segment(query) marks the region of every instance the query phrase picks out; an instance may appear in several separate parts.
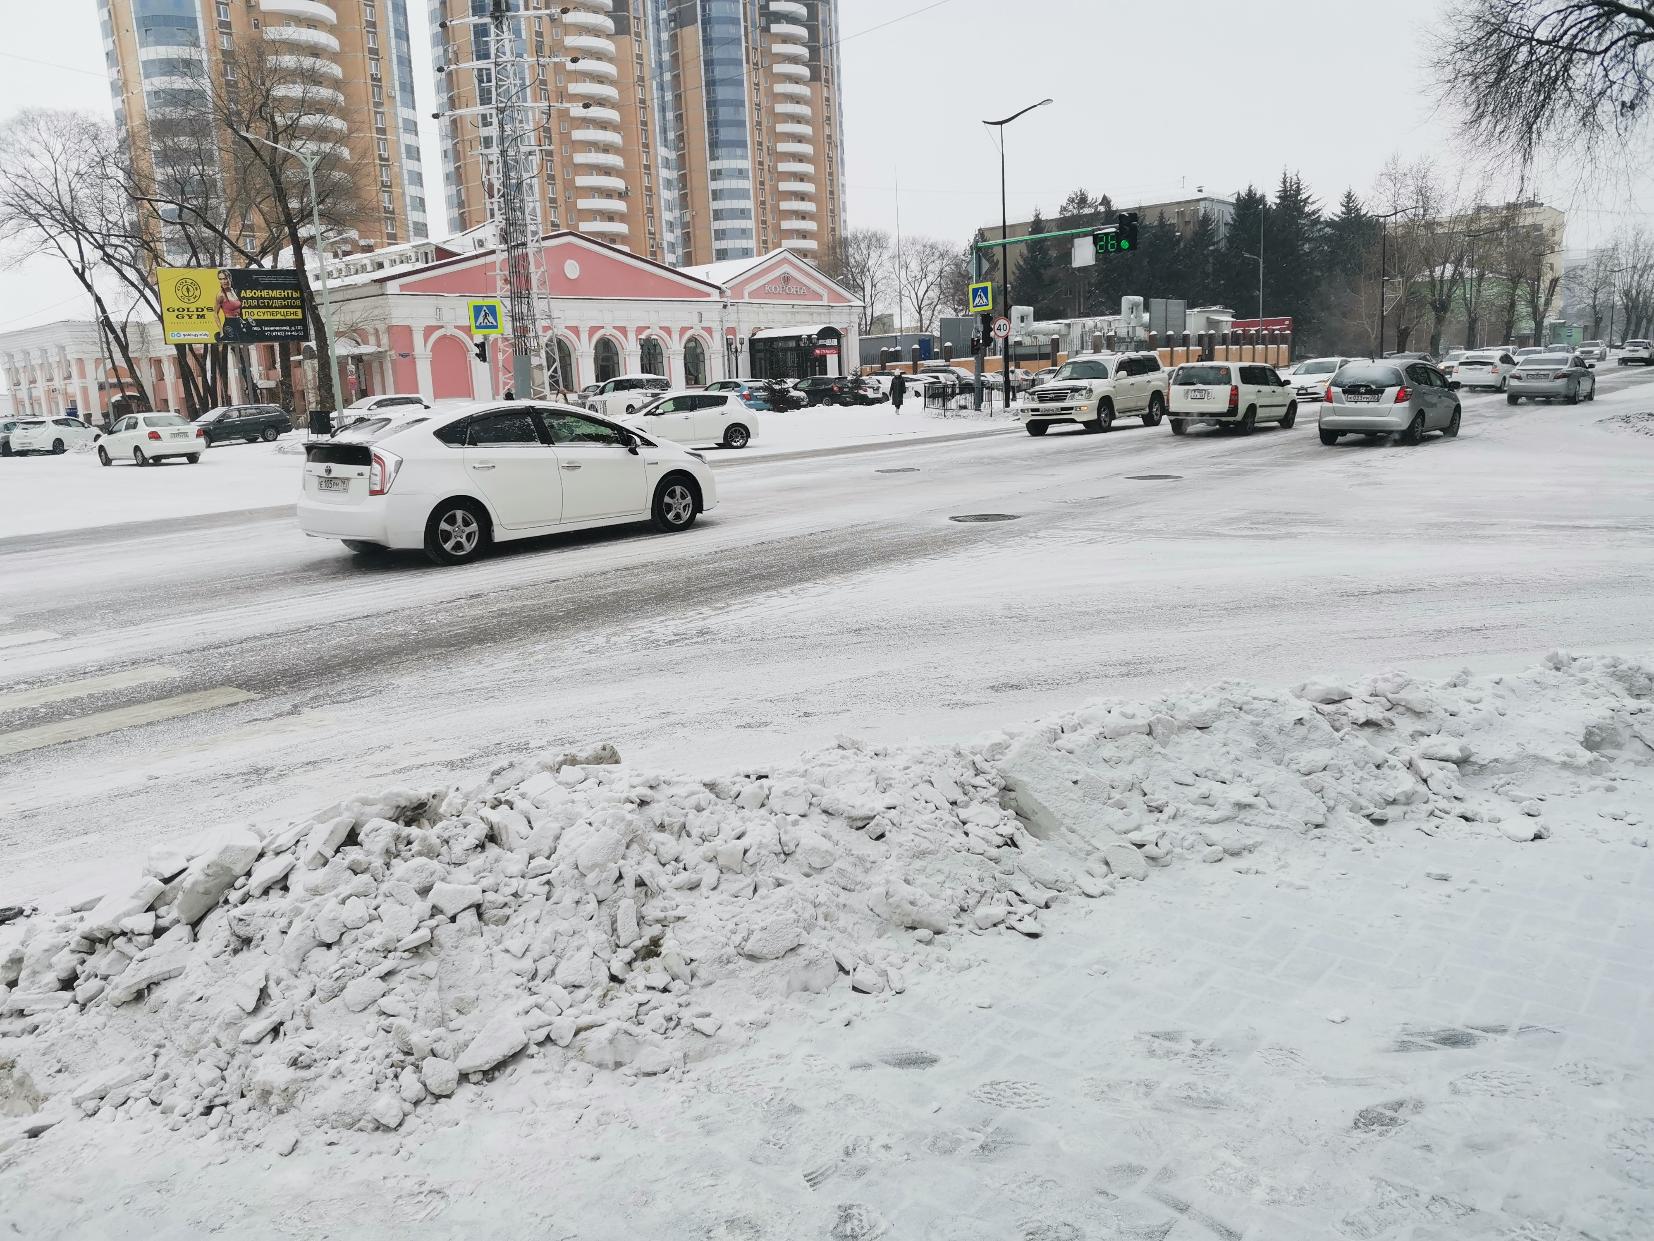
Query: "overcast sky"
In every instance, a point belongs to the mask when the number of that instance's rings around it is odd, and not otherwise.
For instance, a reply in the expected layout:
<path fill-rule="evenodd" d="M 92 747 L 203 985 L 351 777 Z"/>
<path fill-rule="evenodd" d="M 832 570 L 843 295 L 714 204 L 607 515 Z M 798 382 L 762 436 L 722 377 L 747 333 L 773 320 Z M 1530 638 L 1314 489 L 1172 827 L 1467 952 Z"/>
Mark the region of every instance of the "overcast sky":
<path fill-rule="evenodd" d="M 849 222 L 964 242 L 976 227 L 999 219 L 999 155 L 981 119 L 1003 116 L 1049 95 L 1055 102 L 1008 127 L 1009 208 L 1013 219 L 1054 208 L 1077 185 L 1124 202 L 1163 200 L 1204 191 L 1228 195 L 1250 183 L 1273 186 L 1283 169 L 1297 170 L 1323 202 L 1335 203 L 1346 187 L 1365 192 L 1391 153 L 1457 161 L 1450 118 L 1434 110 L 1422 59 L 1443 0 L 1163 0 L 1156 4 L 1081 0 L 840 0 Z M 93 0 L 24 5 L 12 0 L 0 22 L 0 60 L 0 119 L 26 106 L 86 108 L 107 116 L 111 106 Z M 1606 240 L 1616 229 L 1646 222 L 1637 201 L 1654 202 L 1642 174 L 1595 178 L 1582 189 L 1566 168 L 1546 167 L 1535 174 L 1538 195 L 1569 212 L 1568 246 L 1576 250 Z M 84 301 L 55 264 L 37 257 L 0 274 L 0 331 L 87 313 Z M 432 110 L 425 0 L 410 0 L 421 116 Z M 444 199 L 432 136 L 426 134 L 427 201 L 438 211 Z"/>

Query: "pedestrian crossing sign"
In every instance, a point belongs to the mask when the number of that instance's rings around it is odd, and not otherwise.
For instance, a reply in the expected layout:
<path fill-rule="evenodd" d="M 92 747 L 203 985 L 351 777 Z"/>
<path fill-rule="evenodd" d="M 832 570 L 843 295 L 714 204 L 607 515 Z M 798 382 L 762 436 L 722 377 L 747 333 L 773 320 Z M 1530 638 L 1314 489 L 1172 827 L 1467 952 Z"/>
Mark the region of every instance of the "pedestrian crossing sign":
<path fill-rule="evenodd" d="M 991 313 L 993 309 L 993 285 L 989 282 L 971 284 L 969 290 L 969 308 L 972 313 Z"/>
<path fill-rule="evenodd" d="M 503 305 L 498 299 L 471 300 L 468 304 L 471 333 L 475 336 L 503 335 Z"/>

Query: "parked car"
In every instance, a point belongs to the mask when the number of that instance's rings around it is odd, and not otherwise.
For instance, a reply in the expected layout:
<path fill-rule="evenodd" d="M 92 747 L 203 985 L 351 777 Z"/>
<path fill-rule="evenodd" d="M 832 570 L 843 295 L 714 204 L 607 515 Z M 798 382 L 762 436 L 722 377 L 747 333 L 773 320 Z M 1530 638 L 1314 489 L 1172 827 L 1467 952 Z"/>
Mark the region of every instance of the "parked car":
<path fill-rule="evenodd" d="M 1353 362 L 1339 369 L 1330 382 L 1319 415 L 1319 432 L 1322 445 L 1335 445 L 1344 434 L 1361 433 L 1370 437 L 1398 434 L 1406 444 L 1417 445 L 1428 431 L 1439 430 L 1449 438 L 1457 436 L 1461 423 L 1460 399 L 1439 370 L 1427 362 L 1387 360 Z"/>
<path fill-rule="evenodd" d="M 10 439 L 12 432 L 25 423 L 43 420 L 35 419 L 23 419 L 11 418 L 0 421 L 0 456 L 11 456 L 12 452 Z"/>
<path fill-rule="evenodd" d="M 1589 340 L 1581 343 L 1576 352 L 1585 360 L 1589 362 L 1601 362 L 1606 360 L 1608 356 L 1608 347 L 1606 342 L 1602 340 Z"/>
<path fill-rule="evenodd" d="M 395 407 L 412 406 L 430 409 L 430 403 L 423 396 L 416 394 L 380 394 L 362 397 L 346 406 L 340 412 L 341 421 L 348 414 L 353 419 L 363 414 Z"/>
<path fill-rule="evenodd" d="M 1384 355 L 1385 359 L 1399 362 L 1416 361 L 1422 361 L 1434 365 L 1436 361 L 1434 356 L 1426 352 L 1411 351 L 1413 352 L 1392 352 Z"/>
<path fill-rule="evenodd" d="M 1467 354 L 1469 350 L 1451 350 L 1445 354 L 1438 364 L 1438 368 L 1449 381 L 1450 386 L 1459 387 L 1456 377 L 1457 367 Z"/>
<path fill-rule="evenodd" d="M 662 531 L 682 531 L 718 502 L 714 474 L 699 454 L 567 405 L 469 402 L 443 408 L 419 424 L 400 427 L 371 444 L 326 440 L 307 443 L 298 516 L 300 528 L 311 536 L 338 539 L 359 555 L 387 549 L 422 549 L 438 564 L 458 564 L 475 559 L 495 543 L 551 533 L 652 520 Z"/>
<path fill-rule="evenodd" d="M 794 388 L 805 397 L 806 406 L 811 407 L 823 405 L 847 405 L 863 403 L 858 395 L 852 392 L 851 383 L 848 378 L 832 376 L 811 376 L 795 381 Z"/>
<path fill-rule="evenodd" d="M 1320 403 L 1327 383 L 1341 366 L 1358 359 L 1343 357 L 1324 357 L 1303 360 L 1289 368 L 1285 376 L 1289 383 L 1294 398 L 1301 407 Z"/>
<path fill-rule="evenodd" d="M 59 418 L 26 420 L 18 424 L 9 434 L 9 449 L 12 454 L 37 453 L 61 454 L 77 444 L 94 442 L 99 432 L 76 418 L 60 417 Z"/>
<path fill-rule="evenodd" d="M 639 373 L 618 376 L 599 384 L 596 392 L 587 397 L 584 403 L 587 409 L 602 416 L 614 417 L 635 412 L 670 389 L 671 384 L 665 377 L 653 374 Z"/>
<path fill-rule="evenodd" d="M 1527 357 L 1510 378 L 1507 389 L 1507 404 L 1516 405 L 1524 398 L 1532 399 L 1563 400 L 1570 404 L 1594 400 L 1596 381 L 1593 369 L 1580 354 L 1562 351 Z"/>
<path fill-rule="evenodd" d="M 161 411 L 126 416 L 118 420 L 107 433 L 97 437 L 97 456 L 103 466 L 111 466 L 116 459 L 130 459 L 138 466 L 158 464 L 166 458 L 181 457 L 191 464 L 197 463 L 208 445 L 204 428 L 194 425 L 176 413 Z"/>
<path fill-rule="evenodd" d="M 1514 355 L 1518 360 L 1532 356 L 1536 356 L 1545 352 L 1546 348 L 1537 346 L 1521 347 L 1515 351 Z"/>
<path fill-rule="evenodd" d="M 718 445 L 733 449 L 745 448 L 757 434 L 759 423 L 756 410 L 744 402 L 736 391 L 718 391 L 683 390 L 669 393 L 633 414 L 618 419 L 622 424 L 654 437 L 685 445 Z"/>
<path fill-rule="evenodd" d="M 1054 422 L 1077 422 L 1089 432 L 1107 432 L 1118 417 L 1141 417 L 1145 426 L 1157 426 L 1166 410 L 1168 375 L 1153 352 L 1080 355 L 1065 362 L 1051 380 L 1032 389 L 1015 408 L 1030 435 L 1043 436 Z"/>
<path fill-rule="evenodd" d="M 1632 339 L 1625 342 L 1622 353 L 1618 360 L 1620 367 L 1635 363 L 1645 366 L 1654 364 L 1654 342 L 1644 339 Z"/>
<path fill-rule="evenodd" d="M 1032 374 L 1030 388 L 1039 386 L 1053 378 L 1059 368 L 1055 367 L 1044 367 Z"/>
<path fill-rule="evenodd" d="M 1284 430 L 1294 426 L 1298 408 L 1293 385 L 1266 364 L 1221 361 L 1182 364 L 1171 375 L 1166 411 L 1173 435 L 1184 435 L 1191 426 L 1215 426 L 1247 436 L 1259 423 L 1278 423 Z"/>
<path fill-rule="evenodd" d="M 1453 378 L 1461 388 L 1486 388 L 1504 392 L 1510 376 L 1517 368 L 1517 358 L 1508 352 L 1500 350 L 1483 350 L 1466 353 L 1459 362 Z"/>
<path fill-rule="evenodd" d="M 710 393 L 728 393 L 737 396 L 743 403 L 756 410 L 766 412 L 776 409 L 789 409 L 798 407 L 799 403 L 791 388 L 782 382 L 756 379 L 723 379 L 706 384 L 701 390 Z"/>
<path fill-rule="evenodd" d="M 212 444 L 238 439 L 251 443 L 261 440 L 271 442 L 292 430 L 291 417 L 278 405 L 239 405 L 219 407 L 209 410 L 196 420 L 196 425 L 204 430 L 207 443 Z"/>

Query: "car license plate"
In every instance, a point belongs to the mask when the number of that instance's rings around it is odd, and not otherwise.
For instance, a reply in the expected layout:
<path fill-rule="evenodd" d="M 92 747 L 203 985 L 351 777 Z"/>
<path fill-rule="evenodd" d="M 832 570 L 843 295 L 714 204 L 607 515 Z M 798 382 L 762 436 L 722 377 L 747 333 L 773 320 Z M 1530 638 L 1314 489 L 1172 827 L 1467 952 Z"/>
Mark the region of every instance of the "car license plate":
<path fill-rule="evenodd" d="M 347 492 L 349 488 L 349 480 L 345 478 L 322 477 L 317 480 L 319 491 L 328 492 Z"/>
<path fill-rule="evenodd" d="M 181 440 L 191 438 L 191 433 L 187 431 L 174 431 L 169 434 L 169 438 L 175 440 Z"/>
<path fill-rule="evenodd" d="M 1204 400 L 1210 398 L 1210 393 L 1208 389 L 1200 388 L 1192 388 L 1188 390 L 1187 395 L 1191 400 Z"/>
<path fill-rule="evenodd" d="M 1350 403 L 1378 403 L 1379 397 L 1374 394 L 1346 394 L 1346 401 Z"/>

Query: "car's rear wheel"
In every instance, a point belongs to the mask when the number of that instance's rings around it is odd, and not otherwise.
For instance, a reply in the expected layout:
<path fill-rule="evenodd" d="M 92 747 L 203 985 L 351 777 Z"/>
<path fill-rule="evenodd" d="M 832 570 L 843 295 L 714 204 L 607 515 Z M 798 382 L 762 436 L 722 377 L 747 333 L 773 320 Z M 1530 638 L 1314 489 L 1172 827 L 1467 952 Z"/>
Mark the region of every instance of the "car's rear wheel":
<path fill-rule="evenodd" d="M 1256 426 L 1256 407 L 1249 407 L 1236 426 L 1236 433 L 1244 436 L 1252 434 Z"/>
<path fill-rule="evenodd" d="M 1504 392 L 1508 386 L 1508 377 L 1502 375 L 1497 390 L 1497 391 Z"/>
<path fill-rule="evenodd" d="M 1183 436 L 1187 434 L 1188 427 L 1186 419 L 1174 417 L 1170 419 L 1170 428 L 1173 435 L 1178 436 Z"/>
<path fill-rule="evenodd" d="M 1402 436 L 1402 442 L 1409 446 L 1416 446 L 1421 443 L 1425 433 L 1425 419 L 1423 413 L 1418 413 L 1413 419 Z"/>
<path fill-rule="evenodd" d="M 185 455 L 186 462 L 192 465 L 198 463 L 200 459 L 200 453 L 194 453 Z"/>
<path fill-rule="evenodd" d="M 1037 422 L 1031 421 L 1025 424 L 1027 433 L 1031 436 L 1037 437 L 1044 436 L 1047 432 L 1049 428 L 1049 424 L 1045 422 Z"/>
<path fill-rule="evenodd" d="M 1507 394 L 1507 404 L 1514 406 L 1520 403 L 1521 398 L 1514 394 Z"/>
<path fill-rule="evenodd" d="M 244 442 L 250 444 L 257 443 L 259 438 L 255 435 L 254 435 L 244 437 Z"/>
<path fill-rule="evenodd" d="M 434 562 L 445 565 L 461 564 L 473 560 L 484 551 L 488 542 L 488 527 L 486 514 L 472 500 L 446 500 L 434 508 L 427 522 L 423 549 Z"/>
<path fill-rule="evenodd" d="M 1341 433 L 1329 430 L 1323 428 L 1319 430 L 1319 434 L 1320 442 L 1325 446 L 1332 446 L 1337 444 L 1341 437 Z"/>
<path fill-rule="evenodd" d="M 97 455 L 101 465 L 105 467 L 111 466 L 112 462 L 106 449 L 100 445 L 97 449 Z"/>
<path fill-rule="evenodd" d="M 725 447 L 732 449 L 741 449 L 746 447 L 750 440 L 750 431 L 742 424 L 733 424 L 726 429 L 723 441 Z"/>
<path fill-rule="evenodd" d="M 1280 422 L 1281 429 L 1292 429 L 1295 424 L 1297 412 L 1297 407 L 1295 402 L 1289 402 L 1285 415 Z"/>
<path fill-rule="evenodd" d="M 359 540 L 342 540 L 344 546 L 353 553 L 359 556 L 373 556 L 388 552 L 383 545 L 377 543 Z"/>
<path fill-rule="evenodd" d="M 663 531 L 674 532 L 686 529 L 693 524 L 698 513 L 698 503 L 695 489 L 686 475 L 669 475 L 657 488 L 652 507 L 652 515 L 655 526 Z"/>
<path fill-rule="evenodd" d="M 149 460 L 145 455 L 140 447 L 134 446 L 133 451 L 133 458 L 136 465 L 140 467 L 146 466 L 150 464 Z"/>
<path fill-rule="evenodd" d="M 66 444 L 60 439 L 54 439 L 51 448 L 52 455 L 62 455 L 66 450 Z"/>
<path fill-rule="evenodd" d="M 278 437 L 278 431 L 273 427 L 265 427 L 261 433 L 261 439 L 265 442 L 274 442 Z"/>
<path fill-rule="evenodd" d="M 1463 413 L 1459 407 L 1455 407 L 1450 420 L 1443 434 L 1448 438 L 1455 438 L 1459 433 Z"/>
<path fill-rule="evenodd" d="M 1566 396 L 1566 403 L 1571 406 L 1579 403 L 1580 398 L 1578 384 L 1569 387 Z"/>
<path fill-rule="evenodd" d="M 1151 394 L 1148 409 L 1143 418 L 1143 422 L 1145 426 L 1153 427 L 1159 424 L 1164 414 L 1164 404 L 1163 399 L 1158 392 Z"/>
<path fill-rule="evenodd" d="M 1584 399 L 1588 402 L 1593 402 L 1595 398 L 1595 383 L 1594 377 Z"/>

